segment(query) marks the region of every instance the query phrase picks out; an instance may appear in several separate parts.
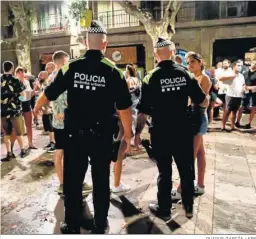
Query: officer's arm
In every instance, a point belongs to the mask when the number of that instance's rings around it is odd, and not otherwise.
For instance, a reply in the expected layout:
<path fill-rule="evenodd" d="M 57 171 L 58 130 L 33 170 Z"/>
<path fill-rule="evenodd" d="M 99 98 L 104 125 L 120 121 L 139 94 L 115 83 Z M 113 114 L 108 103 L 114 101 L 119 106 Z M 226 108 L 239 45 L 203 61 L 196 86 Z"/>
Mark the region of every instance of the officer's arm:
<path fill-rule="evenodd" d="M 144 114 L 144 118 L 146 119 L 148 115 L 151 115 L 151 108 L 152 110 L 151 104 L 151 100 L 152 94 L 150 94 L 150 87 L 149 82 L 151 78 L 151 75 L 147 75 L 143 80 L 142 85 L 142 89 L 141 98 L 139 104 L 137 106 L 138 111 Z"/>
<path fill-rule="evenodd" d="M 124 135 L 127 143 L 131 138 L 132 119 L 131 104 L 132 106 L 131 96 L 129 92 L 127 84 L 123 76 L 116 71 L 114 71 L 114 78 L 116 78 L 116 82 L 115 87 L 116 87 L 115 94 L 116 107 L 119 112 L 120 117 L 124 130 Z"/>

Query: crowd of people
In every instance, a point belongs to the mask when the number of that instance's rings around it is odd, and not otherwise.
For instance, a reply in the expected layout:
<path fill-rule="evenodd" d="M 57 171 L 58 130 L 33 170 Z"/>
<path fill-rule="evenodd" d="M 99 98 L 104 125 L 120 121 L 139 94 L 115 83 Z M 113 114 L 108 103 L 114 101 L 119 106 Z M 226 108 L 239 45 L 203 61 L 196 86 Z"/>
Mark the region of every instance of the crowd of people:
<path fill-rule="evenodd" d="M 104 233 L 107 226 L 107 216 L 109 205 L 110 184 L 109 179 L 109 164 L 113 161 L 114 180 L 111 189 L 113 193 L 127 193 L 131 188 L 121 182 L 123 159 L 131 153 L 130 143 L 134 145 L 134 152 L 140 151 L 142 145 L 146 148 L 149 156 L 155 160 L 159 171 L 158 184 L 158 203 L 149 205 L 151 212 L 166 220 L 170 217 L 170 212 L 173 199 L 181 199 L 188 219 L 193 217 L 193 194 L 202 195 L 205 191 L 204 179 L 206 166 L 206 160 L 203 137 L 207 132 L 208 126 L 214 123 L 214 112 L 216 108 L 223 107 L 222 131 L 226 131 L 226 123 L 231 113 L 231 130 L 242 127 L 240 121 L 244 109 L 250 110 L 249 122 L 244 127 L 249 129 L 256 111 L 256 59 L 245 65 L 241 59 L 231 64 L 228 59 L 218 63 L 216 68 L 212 67 L 206 70 L 202 56 L 195 52 L 188 52 L 186 56 L 187 67 L 182 64 L 182 58 L 175 54 L 175 44 L 160 37 L 154 48 L 154 55 L 158 66 L 148 73 L 143 80 L 139 79 L 136 66 L 128 63 L 124 74 L 113 63 L 103 56 L 107 45 L 107 32 L 100 22 L 93 21 L 86 38 L 87 51 L 84 57 L 72 62 L 66 52 L 58 51 L 53 54 L 52 61 L 47 64 L 44 71 L 39 72 L 37 79 L 23 67 L 19 66 L 14 69 L 14 64 L 9 61 L 3 63 L 3 75 L 1 75 L 1 127 L 8 156 L 1 161 L 9 161 L 14 158 L 13 146 L 17 138 L 21 152 L 20 157 L 24 158 L 33 150 L 38 150 L 34 144 L 32 122 L 38 127 L 40 114 L 44 128 L 49 136 L 49 143 L 44 147 L 49 152 L 54 152 L 54 161 L 60 185 L 57 191 L 65 199 L 65 222 L 61 227 L 62 233 L 79 233 L 81 224 L 97 233 Z M 94 221 L 84 218 L 81 223 L 82 197 L 93 191 Z M 180 184 L 176 189 L 172 189 L 172 156 L 175 161 L 180 175 Z M 84 176 L 91 163 L 93 187 L 84 182 Z M 141 134 L 146 124 L 149 125 L 150 141 L 141 139 Z M 198 176 L 194 186 L 194 160 L 197 160 Z M 23 137 L 26 133 L 28 140 L 28 149 L 24 147 Z"/>
<path fill-rule="evenodd" d="M 218 61 L 216 69 L 211 67 L 207 73 L 211 79 L 212 85 L 210 91 L 211 99 L 211 103 L 209 107 L 209 122 L 214 124 L 213 118 L 214 112 L 214 108 L 222 107 L 223 110 L 222 125 L 221 131 L 231 131 L 237 128 L 251 129 L 251 124 L 254 118 L 256 107 L 256 89 L 255 85 L 256 73 L 256 61 L 254 60 L 247 59 L 245 65 L 243 60 L 238 60 L 232 63 L 227 59 L 223 60 L 225 61 L 219 62 Z M 244 110 L 249 111 L 249 119 L 247 124 L 242 126 L 240 123 L 242 115 Z M 231 126 L 230 130 L 226 130 L 226 123 L 231 113 Z"/>

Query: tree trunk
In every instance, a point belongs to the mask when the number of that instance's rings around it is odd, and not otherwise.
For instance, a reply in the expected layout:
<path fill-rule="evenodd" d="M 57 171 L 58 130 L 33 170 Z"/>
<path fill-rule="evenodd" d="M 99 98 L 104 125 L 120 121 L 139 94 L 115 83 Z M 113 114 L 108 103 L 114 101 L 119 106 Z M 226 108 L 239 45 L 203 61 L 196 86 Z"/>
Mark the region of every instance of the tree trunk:
<path fill-rule="evenodd" d="M 25 3 L 21 1 L 9 1 L 9 5 L 13 13 L 14 17 L 14 31 L 16 39 L 16 54 L 18 62 L 19 65 L 25 67 L 30 73 L 31 71 L 31 58 L 30 54 L 31 40 L 31 33 L 30 29 L 29 22 L 30 21 L 25 10 L 24 5 Z"/>
<path fill-rule="evenodd" d="M 169 39 L 170 41 L 174 33 L 168 33 L 167 28 L 165 30 L 164 25 L 161 21 L 161 24 L 153 22 L 146 25 L 144 25 L 147 33 L 151 38 L 153 42 L 153 46 L 155 44 L 160 36 L 164 38 L 165 39 Z"/>
<path fill-rule="evenodd" d="M 122 6 L 126 13 L 135 17 L 143 24 L 147 33 L 151 38 L 153 42 L 153 46 L 156 43 L 159 36 L 162 36 L 163 38 L 171 40 L 172 37 L 175 33 L 175 19 L 178 11 L 181 5 L 180 1 L 173 0 L 169 0 L 168 3 L 165 8 L 164 13 L 164 18 L 159 21 L 154 19 L 150 11 L 144 10 L 137 6 L 131 1 L 119 1 L 118 3 Z"/>

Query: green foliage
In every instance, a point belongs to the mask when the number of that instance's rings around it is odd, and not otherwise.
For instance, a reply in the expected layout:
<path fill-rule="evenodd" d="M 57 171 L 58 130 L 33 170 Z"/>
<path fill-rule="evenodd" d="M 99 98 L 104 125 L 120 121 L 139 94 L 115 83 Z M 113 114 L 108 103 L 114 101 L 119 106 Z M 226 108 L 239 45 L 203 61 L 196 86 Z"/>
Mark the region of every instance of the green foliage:
<path fill-rule="evenodd" d="M 77 20 L 78 22 L 80 18 L 80 17 L 84 17 L 83 14 L 84 14 L 84 10 L 87 9 L 87 1 L 83 0 L 79 1 L 72 1 L 70 5 L 69 6 L 69 12 L 73 18 Z"/>

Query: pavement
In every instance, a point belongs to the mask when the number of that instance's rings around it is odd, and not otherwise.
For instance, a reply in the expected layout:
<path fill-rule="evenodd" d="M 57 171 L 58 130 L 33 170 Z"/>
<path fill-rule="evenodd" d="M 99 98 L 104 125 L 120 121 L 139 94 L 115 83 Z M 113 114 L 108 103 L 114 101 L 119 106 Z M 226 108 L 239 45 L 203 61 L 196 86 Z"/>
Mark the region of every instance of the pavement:
<path fill-rule="evenodd" d="M 124 162 L 124 169 L 122 175 L 122 181 L 131 186 L 132 190 L 122 196 L 112 194 L 108 219 L 110 224 L 109 234 L 241 234 L 256 234 L 256 136 L 255 131 L 246 132 L 236 131 L 231 133 L 225 132 L 220 132 L 220 122 L 212 125 L 209 133 L 205 135 L 204 140 L 206 152 L 207 165 L 205 179 L 206 194 L 195 198 L 194 205 L 194 217 L 190 220 L 186 218 L 181 204 L 173 203 L 172 220 L 166 223 L 148 212 L 148 203 L 156 200 L 157 187 L 156 183 L 158 173 L 154 162 L 149 159 L 145 151 L 128 158 Z M 57 194 L 58 182 L 54 168 L 49 162 L 52 160 L 53 154 L 46 153 L 44 149 L 35 150 L 27 157 L 23 159 L 18 158 L 9 162 L 1 162 L 1 234 L 60 234 L 59 225 L 64 219 L 64 202 Z M 41 148 L 48 143 L 48 137 L 42 134 L 42 130 L 35 130 L 34 137 L 35 146 Z M 175 164 L 173 164 L 173 180 L 175 187 L 179 182 L 179 178 Z M 86 199 L 88 208 L 93 215 L 92 196 L 90 194 Z M 90 167 L 84 181 L 91 183 Z M 1 147 L 1 159 L 5 156 L 4 146 L 2 142 Z M 143 138 L 149 138 L 146 129 L 143 134 Z M 15 145 L 15 154 L 19 153 L 18 145 Z M 114 178 L 111 174 L 111 183 Z M 84 234 L 89 233 L 83 230 Z"/>

